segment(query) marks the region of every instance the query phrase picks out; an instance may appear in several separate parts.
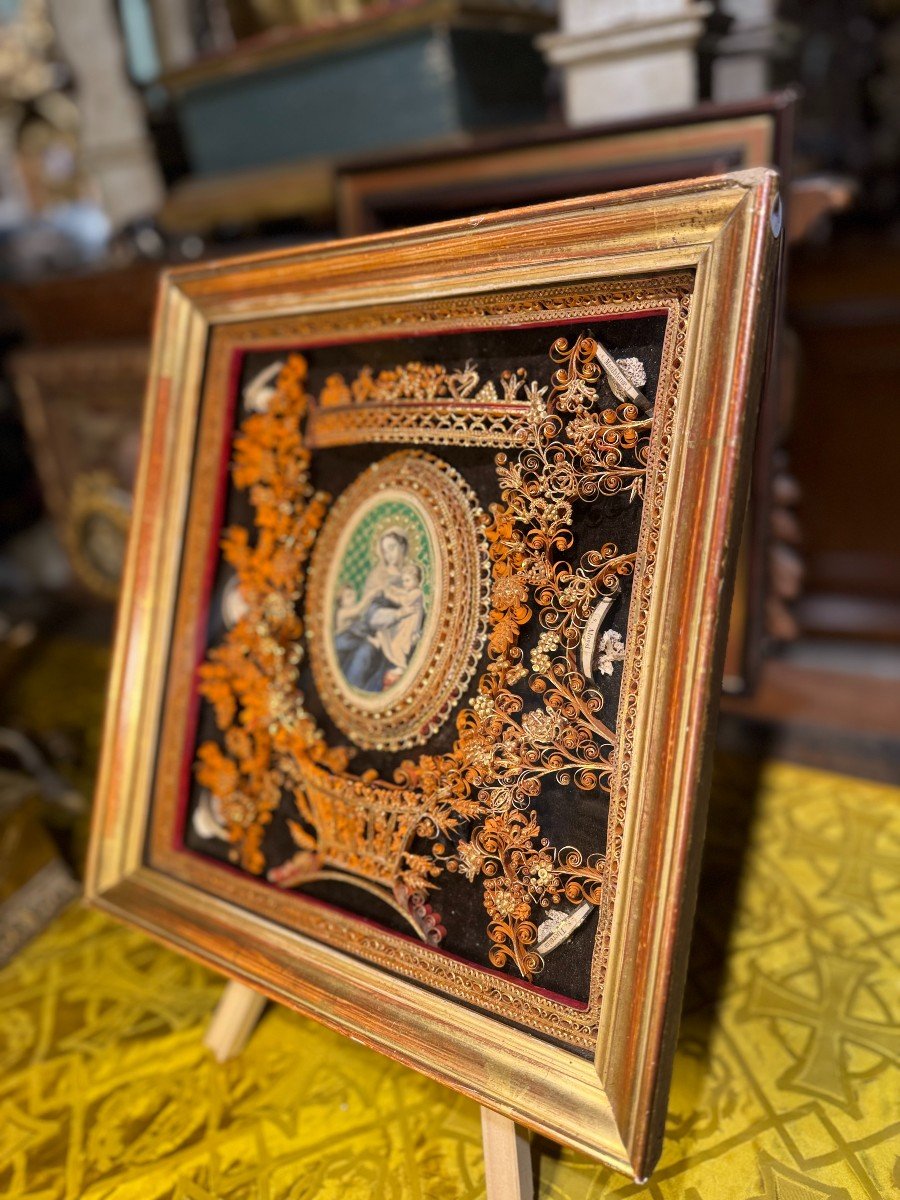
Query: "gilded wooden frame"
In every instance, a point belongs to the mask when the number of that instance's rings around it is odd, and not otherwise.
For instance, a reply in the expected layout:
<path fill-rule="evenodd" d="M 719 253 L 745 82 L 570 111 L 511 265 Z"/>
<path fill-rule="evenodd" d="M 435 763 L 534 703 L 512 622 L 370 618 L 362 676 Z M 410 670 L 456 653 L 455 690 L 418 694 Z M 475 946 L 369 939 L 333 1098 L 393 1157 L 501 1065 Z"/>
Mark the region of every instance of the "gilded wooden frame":
<path fill-rule="evenodd" d="M 216 968 L 468 1094 L 479 1102 L 639 1177 L 647 1176 L 659 1151 L 686 959 L 705 807 L 705 788 L 735 547 L 735 517 L 744 506 L 781 222 L 776 175 L 760 170 L 539 207 L 414 231 L 180 269 L 166 274 L 160 289 L 134 523 L 122 596 L 87 879 L 90 902 Z M 218 344 L 236 343 L 256 321 L 264 324 L 269 338 L 311 313 L 352 326 L 353 312 L 490 297 L 505 290 L 691 273 L 693 289 L 671 425 L 668 480 L 659 510 L 655 585 L 642 620 L 645 669 L 627 703 L 631 730 L 630 775 L 593 1061 L 362 960 L 275 920 L 276 905 L 257 913 L 147 862 L 150 802 L 159 753 L 169 645 L 176 616 L 198 417 Z"/>

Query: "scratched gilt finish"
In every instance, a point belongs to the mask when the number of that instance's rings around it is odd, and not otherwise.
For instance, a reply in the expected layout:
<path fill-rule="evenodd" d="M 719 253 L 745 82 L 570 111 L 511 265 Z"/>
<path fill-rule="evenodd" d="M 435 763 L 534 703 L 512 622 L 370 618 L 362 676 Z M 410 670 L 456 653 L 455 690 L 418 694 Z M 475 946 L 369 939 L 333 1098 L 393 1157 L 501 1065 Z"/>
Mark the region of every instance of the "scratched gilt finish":
<path fill-rule="evenodd" d="M 691 909 L 714 680 L 721 678 L 721 647 L 716 635 L 733 548 L 733 518 L 745 499 L 749 456 L 736 454 L 757 397 L 762 360 L 759 328 L 767 308 L 779 224 L 774 173 L 758 171 L 569 202 L 420 231 L 185 268 L 167 275 L 160 299 L 136 507 L 136 535 L 130 542 L 99 782 L 87 894 L 97 905 L 143 926 L 169 942 L 511 1116 L 637 1176 L 651 1168 L 659 1147 Z M 416 304 L 495 295 L 502 289 L 545 287 L 685 270 L 695 271 L 695 286 L 671 438 L 669 473 L 677 482 L 660 503 L 656 572 L 667 583 L 646 598 L 635 633 L 653 672 L 624 699 L 631 775 L 616 779 L 612 818 L 618 856 L 618 888 L 603 937 L 607 966 L 594 1063 L 478 1011 L 426 993 L 409 980 L 383 972 L 142 864 L 169 637 L 172 626 L 195 433 L 207 348 L 240 321 L 293 323 L 306 313 L 396 310 L 399 326 L 414 319 Z M 685 628 L 694 632 L 689 642 L 670 635 Z"/>
<path fill-rule="evenodd" d="M 0 1193 L 12 1200 L 413 1200 L 472 1200 L 485 1194 L 478 1110 L 472 1102 L 285 1009 L 270 1008 L 240 1058 L 220 1067 L 202 1047 L 202 1034 L 223 985 L 217 976 L 130 930 L 75 907 L 0 974 Z M 643 1189 L 572 1151 L 539 1147 L 539 1200 L 592 1200 L 631 1196 L 651 1200 L 884 1200 L 896 1185 L 898 1053 L 895 946 L 900 918 L 896 880 L 900 860 L 900 790 L 776 762 L 763 769 L 740 758 L 719 760 L 714 778 L 710 830 L 662 1158 L 650 1184 Z"/>

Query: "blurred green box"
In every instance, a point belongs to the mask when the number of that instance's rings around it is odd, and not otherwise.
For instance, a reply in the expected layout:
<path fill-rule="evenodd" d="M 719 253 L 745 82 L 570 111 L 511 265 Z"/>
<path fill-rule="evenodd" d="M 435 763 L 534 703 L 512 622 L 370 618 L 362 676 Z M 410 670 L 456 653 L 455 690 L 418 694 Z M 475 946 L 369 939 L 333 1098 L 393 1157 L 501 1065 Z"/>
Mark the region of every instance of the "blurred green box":
<path fill-rule="evenodd" d="M 233 53 L 198 63 L 167 78 L 194 174 L 204 176 L 266 167 L 307 158 L 336 158 L 541 120 L 546 117 L 546 66 L 533 44 L 534 33 L 546 26 L 546 18 L 528 9 L 475 17 L 461 4 L 443 2 L 408 6 L 345 26 L 315 31 L 279 31 L 240 45 Z"/>

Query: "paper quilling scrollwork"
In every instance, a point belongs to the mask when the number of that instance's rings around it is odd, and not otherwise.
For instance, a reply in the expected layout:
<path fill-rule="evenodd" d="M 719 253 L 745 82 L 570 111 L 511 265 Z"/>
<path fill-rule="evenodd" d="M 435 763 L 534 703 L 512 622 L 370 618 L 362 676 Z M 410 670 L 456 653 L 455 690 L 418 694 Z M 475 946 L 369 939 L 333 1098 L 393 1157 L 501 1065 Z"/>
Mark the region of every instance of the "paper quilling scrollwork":
<path fill-rule="evenodd" d="M 453 371 L 435 363 L 410 363 L 376 372 L 365 366 L 349 383 L 334 373 L 313 391 L 306 357 L 295 352 L 248 402 L 232 447 L 232 485 L 249 500 L 251 520 L 226 529 L 221 551 L 235 573 L 225 613 L 229 627 L 200 667 L 201 693 L 212 709 L 218 732 L 199 744 L 194 773 L 203 792 L 193 822 L 226 842 L 232 863 L 285 889 L 336 878 L 376 894 L 430 946 L 444 944 L 451 918 L 441 908 L 442 887 L 453 877 L 479 890 L 487 959 L 494 968 L 528 981 L 540 980 L 545 958 L 605 896 L 607 875 L 602 838 L 593 852 L 552 838 L 539 811 L 546 788 L 609 797 L 620 737 L 604 696 L 603 681 L 621 669 L 629 646 L 604 622 L 634 572 L 638 549 L 604 536 L 601 521 L 589 545 L 576 529 L 586 510 L 606 496 L 642 507 L 655 416 L 622 393 L 622 375 L 640 388 L 646 376 L 639 358 L 620 359 L 611 379 L 597 335 L 575 326 L 545 346 L 550 368 L 546 383 L 515 364 L 486 381 L 475 362 Z M 354 442 L 393 442 L 336 497 L 312 482 L 314 450 Z M 491 447 L 494 499 L 484 505 L 458 468 L 439 454 L 448 445 Z M 266 843 L 266 829 L 287 804 L 291 849 L 275 861 Z M 389 773 L 354 766 L 365 749 L 403 753 Z M 310 681 L 337 737 L 327 735 L 304 695 L 303 679 Z M 449 726 L 444 748 L 428 753 L 422 747 Z"/>

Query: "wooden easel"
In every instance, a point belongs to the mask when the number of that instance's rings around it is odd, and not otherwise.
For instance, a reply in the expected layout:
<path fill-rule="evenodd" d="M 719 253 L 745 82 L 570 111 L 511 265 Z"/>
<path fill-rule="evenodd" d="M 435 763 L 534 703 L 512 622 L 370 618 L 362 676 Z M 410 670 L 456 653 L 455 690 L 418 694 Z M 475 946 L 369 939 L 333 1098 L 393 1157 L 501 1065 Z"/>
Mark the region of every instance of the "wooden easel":
<path fill-rule="evenodd" d="M 482 1106 L 481 1113 L 487 1196 L 487 1200 L 534 1200 L 534 1194 L 528 1131 L 508 1118 Z M 239 1054 L 246 1044 L 260 1018 L 267 1000 L 265 996 L 244 985 L 231 981 L 226 984 L 224 992 L 212 1016 L 203 1042 L 218 1061 L 223 1062 Z"/>

